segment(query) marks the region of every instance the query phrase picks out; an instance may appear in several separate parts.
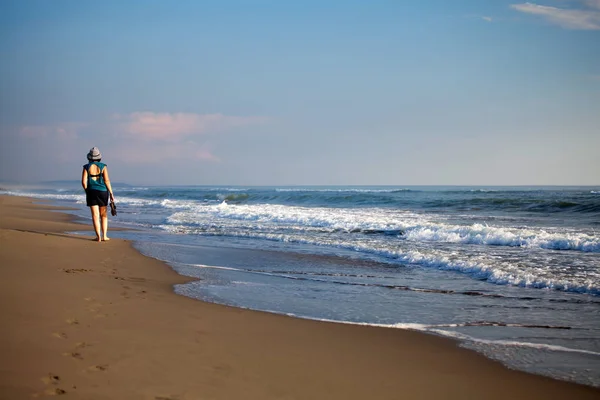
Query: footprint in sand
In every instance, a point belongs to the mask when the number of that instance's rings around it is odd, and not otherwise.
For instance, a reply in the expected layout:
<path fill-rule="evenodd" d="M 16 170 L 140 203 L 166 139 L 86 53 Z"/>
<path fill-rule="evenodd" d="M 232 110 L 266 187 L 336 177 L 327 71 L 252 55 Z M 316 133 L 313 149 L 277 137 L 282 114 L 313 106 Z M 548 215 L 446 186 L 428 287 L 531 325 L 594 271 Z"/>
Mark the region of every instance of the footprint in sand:
<path fill-rule="evenodd" d="M 66 333 L 60 332 L 55 332 L 54 331 L 53 336 L 60 339 L 66 339 L 68 337 Z"/>
<path fill-rule="evenodd" d="M 86 273 L 90 271 L 91 270 L 80 268 L 72 268 L 68 269 L 62 269 L 63 272 L 68 273 Z"/>
<path fill-rule="evenodd" d="M 146 282 L 147 280 L 146 278 L 134 277 L 128 277 L 127 280 L 131 282 Z"/>
<path fill-rule="evenodd" d="M 88 371 L 93 372 L 102 371 L 106 371 L 108 368 L 108 364 L 101 364 L 99 365 L 94 365 L 87 368 Z"/>
<path fill-rule="evenodd" d="M 66 320 L 67 323 L 71 325 L 75 325 L 79 324 L 79 321 L 75 318 L 70 318 Z"/>
<path fill-rule="evenodd" d="M 42 378 L 41 377 L 42 382 L 43 382 L 48 385 L 51 384 L 58 384 L 59 380 L 60 382 L 60 377 L 57 375 L 56 375 L 49 373 L 48 375 Z"/>
<path fill-rule="evenodd" d="M 95 304 L 91 304 L 87 309 L 89 311 L 93 313 L 99 313 L 100 309 L 102 308 L 103 304 L 99 303 L 93 303 Z"/>
<path fill-rule="evenodd" d="M 44 384 L 49 385 L 53 385 L 53 387 L 50 387 L 43 391 L 43 395 L 51 396 L 54 395 L 59 395 L 66 394 L 66 391 L 60 388 L 56 387 L 60 381 L 60 376 L 49 373 L 47 376 L 41 379 Z M 34 394 L 33 397 L 38 397 L 40 394 Z"/>
<path fill-rule="evenodd" d="M 60 388 L 49 388 L 44 391 L 44 394 L 49 396 L 60 395 L 66 394 L 66 391 Z"/>
<path fill-rule="evenodd" d="M 76 352 L 66 352 L 61 355 L 65 356 L 69 356 L 75 359 L 83 360 L 83 356 L 80 353 Z"/>
<path fill-rule="evenodd" d="M 75 348 L 83 348 L 91 346 L 92 345 L 86 342 L 78 342 L 75 344 Z"/>

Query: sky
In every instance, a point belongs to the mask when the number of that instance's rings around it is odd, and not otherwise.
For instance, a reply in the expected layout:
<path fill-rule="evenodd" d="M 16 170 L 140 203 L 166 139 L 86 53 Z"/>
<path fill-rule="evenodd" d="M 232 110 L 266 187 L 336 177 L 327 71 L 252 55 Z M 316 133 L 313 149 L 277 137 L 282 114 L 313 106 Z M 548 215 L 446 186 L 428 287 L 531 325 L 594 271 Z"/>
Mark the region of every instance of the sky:
<path fill-rule="evenodd" d="M 0 182 L 26 183 L 55 180 L 79 180 L 88 149 L 98 146 L 114 182 L 151 185 L 600 185 L 600 0 L 541 0 L 535 3 L 512 0 L 427 0 L 179 1 L 0 0 Z"/>

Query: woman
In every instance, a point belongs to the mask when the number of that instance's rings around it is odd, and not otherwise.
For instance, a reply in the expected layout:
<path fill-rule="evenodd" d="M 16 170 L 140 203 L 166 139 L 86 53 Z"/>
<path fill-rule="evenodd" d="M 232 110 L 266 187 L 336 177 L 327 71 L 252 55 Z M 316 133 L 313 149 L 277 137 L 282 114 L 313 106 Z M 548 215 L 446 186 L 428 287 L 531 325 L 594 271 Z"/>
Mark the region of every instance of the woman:
<path fill-rule="evenodd" d="M 96 235 L 96 241 L 106 241 L 110 240 L 107 235 L 108 225 L 107 209 L 109 197 L 111 202 L 115 201 L 110 181 L 106 164 L 100 162 L 102 157 L 98 147 L 93 147 L 87 155 L 89 163 L 83 166 L 81 183 L 86 193 L 86 201 L 87 205 L 91 210 L 93 225 Z"/>

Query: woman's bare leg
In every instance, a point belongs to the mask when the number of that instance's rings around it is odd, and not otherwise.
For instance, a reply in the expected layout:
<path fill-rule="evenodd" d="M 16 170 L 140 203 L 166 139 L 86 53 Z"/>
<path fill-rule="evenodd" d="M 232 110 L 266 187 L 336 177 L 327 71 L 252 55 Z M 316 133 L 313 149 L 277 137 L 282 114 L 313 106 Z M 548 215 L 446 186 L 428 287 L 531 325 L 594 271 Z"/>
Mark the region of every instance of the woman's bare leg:
<path fill-rule="evenodd" d="M 100 215 L 99 206 L 95 205 L 97 206 L 90 206 L 94 230 L 96 234 L 96 239 L 97 241 L 101 241 L 100 219 Z"/>
<path fill-rule="evenodd" d="M 102 240 L 107 241 L 111 239 L 107 237 L 108 227 L 107 207 L 99 207 L 100 213 L 102 228 L 103 235 Z"/>

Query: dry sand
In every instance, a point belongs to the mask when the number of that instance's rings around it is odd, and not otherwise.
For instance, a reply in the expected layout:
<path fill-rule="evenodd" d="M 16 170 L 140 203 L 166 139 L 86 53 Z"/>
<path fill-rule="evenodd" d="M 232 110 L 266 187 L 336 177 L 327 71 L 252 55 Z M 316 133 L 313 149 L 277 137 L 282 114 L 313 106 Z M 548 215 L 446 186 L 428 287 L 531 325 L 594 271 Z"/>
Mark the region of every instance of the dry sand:
<path fill-rule="evenodd" d="M 58 395 L 66 399 L 147 399 L 151 400 L 244 399 L 600 399 L 600 390 L 511 370 L 474 352 L 457 347 L 453 341 L 416 332 L 310 321 L 210 304 L 176 295 L 172 291 L 172 285 L 187 281 L 161 262 L 142 256 L 123 240 L 98 243 L 91 240 L 94 236 L 89 220 L 83 228 L 70 216 L 25 198 L 0 196 L 0 318 L 2 325 L 0 340 L 0 398 L 14 400 Z M 62 232 L 88 230 L 89 236 L 73 235 Z"/>

